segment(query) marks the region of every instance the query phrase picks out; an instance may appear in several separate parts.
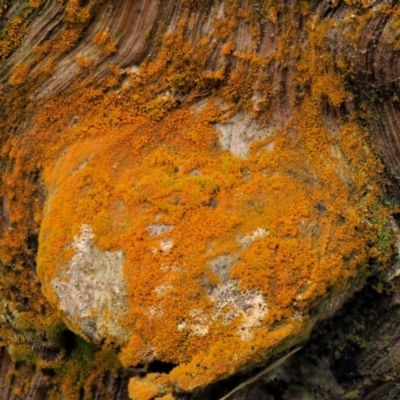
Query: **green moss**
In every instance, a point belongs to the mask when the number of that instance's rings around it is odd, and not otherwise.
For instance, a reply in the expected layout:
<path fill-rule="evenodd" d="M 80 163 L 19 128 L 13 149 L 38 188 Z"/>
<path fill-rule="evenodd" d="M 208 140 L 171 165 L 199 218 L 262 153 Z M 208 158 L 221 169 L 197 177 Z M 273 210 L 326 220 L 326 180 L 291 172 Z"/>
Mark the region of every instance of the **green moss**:
<path fill-rule="evenodd" d="M 86 341 L 78 336 L 75 336 L 75 346 L 71 354 L 71 358 L 77 361 L 78 367 L 83 375 L 89 371 L 87 369 L 90 362 L 92 361 L 95 349 L 94 345 Z"/>
<path fill-rule="evenodd" d="M 361 394 L 360 393 L 359 389 L 356 389 L 350 392 L 347 392 L 344 397 L 346 399 L 359 399 Z"/>
<path fill-rule="evenodd" d="M 167 392 L 167 388 L 166 388 L 162 385 L 158 385 L 157 388 L 157 394 L 158 396 L 162 396 L 166 395 L 168 391 Z"/>
<path fill-rule="evenodd" d="M 50 341 L 57 347 L 64 347 L 66 344 L 66 335 L 68 331 L 68 330 L 65 324 L 60 321 L 59 321 L 54 325 L 49 327 L 48 330 L 48 336 Z"/>

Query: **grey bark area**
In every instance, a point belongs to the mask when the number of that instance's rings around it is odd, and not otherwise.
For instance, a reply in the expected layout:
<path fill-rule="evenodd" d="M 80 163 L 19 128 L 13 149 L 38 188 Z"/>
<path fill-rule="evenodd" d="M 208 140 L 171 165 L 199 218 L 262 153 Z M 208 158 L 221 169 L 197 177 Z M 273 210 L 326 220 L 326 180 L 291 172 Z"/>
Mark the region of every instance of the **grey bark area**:
<path fill-rule="evenodd" d="M 25 380 L 27 387 L 26 391 L 27 393 L 26 398 L 34 400 L 47 400 L 48 383 L 46 385 L 46 378 L 42 373 L 37 373 L 26 365 L 24 363 L 14 364 L 7 352 L 6 348 L 0 348 L 0 391 L 2 399 L 15 400 L 20 399 L 21 381 Z"/>
<path fill-rule="evenodd" d="M 268 374 L 232 395 L 231 400 L 280 400 L 379 399 L 400 399 L 400 285 L 395 278 L 386 282 L 372 277 L 365 287 L 349 298 L 334 316 L 319 323 L 302 349 Z M 393 199 L 400 200 L 398 180 L 400 176 L 400 102 L 397 96 L 400 82 L 400 52 L 395 50 L 388 39 L 390 31 L 390 17 L 379 15 L 368 23 L 357 49 L 351 48 L 343 37 L 344 17 L 352 13 L 352 8 L 344 1 L 310 1 L 314 6 L 316 20 L 330 19 L 337 23 L 329 38 L 333 51 L 341 51 L 356 68 L 359 75 L 354 78 L 363 83 L 354 90 L 361 96 L 380 96 L 380 101 L 374 103 L 376 119 L 369 122 L 378 134 L 377 141 L 393 180 L 389 190 Z M 35 368 L 21 362 L 13 363 L 4 346 L 0 351 L 0 399 L 9 400 L 47 400 L 49 391 L 53 389 L 52 371 L 37 372 Z M 200 392 L 181 395 L 180 400 L 214 400 L 222 397 L 241 383 L 260 372 L 266 365 L 217 383 Z M 117 400 L 128 400 L 127 388 L 128 378 L 127 373 L 121 371 L 120 376 L 104 376 L 104 383 L 109 392 L 107 396 Z M 117 57 L 140 61 L 150 45 L 138 36 L 136 49 L 124 44 Z M 240 134 L 232 139 L 232 133 L 228 130 L 224 135 L 227 149 L 234 138 L 238 143 L 238 152 L 247 153 L 247 143 L 241 140 Z M 148 1 L 142 8 L 155 22 L 158 14 L 156 1 Z M 81 400 L 106 398 L 101 392 L 81 393 Z M 165 11 L 173 20 L 174 6 L 172 1 L 166 1 Z M 7 225 L 7 204 L 3 199 L 2 212 L 3 224 Z M 284 73 L 278 69 L 270 73 L 283 79 L 280 74 L 290 74 L 290 66 Z M 384 2 L 391 8 L 396 1 L 370 1 L 371 6 Z M 334 122 L 336 115 L 328 108 L 325 115 Z M 285 100 L 294 97 L 289 85 L 286 90 Z M 163 366 L 149 365 L 153 372 L 162 372 Z M 65 73 L 57 82 L 68 85 L 68 78 Z M 229 267 L 229 260 L 225 260 L 221 273 Z M 152 232 L 163 228 L 155 225 L 148 228 Z M 345 107 L 356 107 L 350 100 Z M 50 84 L 47 91 L 56 90 Z M 295 1 L 287 1 L 289 7 Z M 127 1 L 120 1 L 126 7 Z M 397 261 L 393 260 L 394 270 Z"/>

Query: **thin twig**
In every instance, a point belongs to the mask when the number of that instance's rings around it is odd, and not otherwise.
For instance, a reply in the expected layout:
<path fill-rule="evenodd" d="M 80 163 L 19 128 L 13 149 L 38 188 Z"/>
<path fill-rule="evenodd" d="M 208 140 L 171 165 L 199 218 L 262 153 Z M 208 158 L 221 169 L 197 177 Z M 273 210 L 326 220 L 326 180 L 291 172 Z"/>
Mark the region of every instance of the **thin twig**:
<path fill-rule="evenodd" d="M 224 400 L 228 399 L 231 395 L 249 385 L 257 380 L 263 375 L 267 373 L 281 365 L 284 361 L 290 357 L 295 353 L 301 349 L 303 347 L 298 347 L 293 350 L 270 365 L 253 377 L 250 378 L 245 381 L 233 389 L 233 390 L 223 397 L 218 400 Z"/>

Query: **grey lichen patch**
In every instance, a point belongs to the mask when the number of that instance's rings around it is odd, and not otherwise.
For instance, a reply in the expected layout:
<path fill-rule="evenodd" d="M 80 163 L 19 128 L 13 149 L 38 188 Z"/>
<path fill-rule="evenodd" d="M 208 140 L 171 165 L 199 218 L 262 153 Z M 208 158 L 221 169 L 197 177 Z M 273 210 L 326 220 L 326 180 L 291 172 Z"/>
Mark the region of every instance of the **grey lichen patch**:
<path fill-rule="evenodd" d="M 263 239 L 269 235 L 269 231 L 263 228 L 258 227 L 251 234 L 247 235 L 239 234 L 237 238 L 238 243 L 240 244 L 242 248 L 246 249 L 255 241 L 259 239 Z"/>
<path fill-rule="evenodd" d="M 219 137 L 222 149 L 230 151 L 234 155 L 238 157 L 244 158 L 248 157 L 249 150 L 251 143 L 261 140 L 270 135 L 269 131 L 261 126 L 258 121 L 250 119 L 243 113 L 238 113 L 224 123 L 215 125 L 219 133 Z"/>
<path fill-rule="evenodd" d="M 232 267 L 237 261 L 237 257 L 235 258 L 230 255 L 228 255 L 224 254 L 214 259 L 210 262 L 210 267 L 213 272 L 218 275 L 219 279 L 223 283 L 227 282 L 229 278 L 229 272 Z"/>
<path fill-rule="evenodd" d="M 75 237 L 71 246 L 76 251 L 74 255 L 58 276 L 51 284 L 60 301 L 60 307 L 65 313 L 69 321 L 79 325 L 80 329 L 91 339 L 98 342 L 105 338 L 125 339 L 126 335 L 118 320 L 127 312 L 126 285 L 122 270 L 124 255 L 122 251 L 102 251 L 95 247 L 92 240 L 94 236 L 91 226 L 84 224 L 81 228 L 80 235 Z"/>
<path fill-rule="evenodd" d="M 154 223 L 156 224 L 151 224 L 147 226 L 147 229 L 149 232 L 150 237 L 158 236 L 164 233 L 169 232 L 173 229 L 173 226 L 160 223 Z"/>
<path fill-rule="evenodd" d="M 204 336 L 208 334 L 211 321 L 207 316 L 205 312 L 199 309 L 194 309 L 189 312 L 189 318 L 186 320 L 179 323 L 177 327 L 179 331 L 185 331 L 185 330 L 190 332 L 189 334 L 193 336 Z"/>
<path fill-rule="evenodd" d="M 242 291 L 238 289 L 236 281 L 232 280 L 224 284 L 219 285 L 213 289 L 209 296 L 213 302 L 217 311 L 213 319 L 221 318 L 225 324 L 228 324 L 236 318 L 242 317 L 242 321 L 238 329 L 238 333 L 242 340 L 250 340 L 252 337 L 251 330 L 256 327 L 260 326 L 261 322 L 266 315 L 268 310 L 262 293 L 256 290 Z"/>
<path fill-rule="evenodd" d="M 173 240 L 171 239 L 160 240 L 160 246 L 161 252 L 166 254 L 169 253 L 173 246 Z"/>
<path fill-rule="evenodd" d="M 146 313 L 147 317 L 150 319 L 160 318 L 164 316 L 164 312 L 161 306 L 157 305 L 154 305 L 150 307 Z"/>
<path fill-rule="evenodd" d="M 173 285 L 167 284 L 162 284 L 164 285 L 160 285 L 155 288 L 155 292 L 157 296 L 162 296 L 166 294 L 173 289 Z"/>
<path fill-rule="evenodd" d="M 235 318 L 241 318 L 241 322 L 237 329 L 237 333 L 242 340 L 246 341 L 252 339 L 252 329 L 260 326 L 262 321 L 267 314 L 268 309 L 262 293 L 256 290 L 242 291 L 238 289 L 238 281 L 230 280 L 211 289 L 208 296 L 214 305 L 214 310 L 211 315 L 200 309 L 194 309 L 189 312 L 188 318 L 180 322 L 177 326 L 179 331 L 188 331 L 190 335 L 197 336 L 204 336 L 209 333 L 211 324 L 215 321 L 219 321 L 228 327 Z"/>

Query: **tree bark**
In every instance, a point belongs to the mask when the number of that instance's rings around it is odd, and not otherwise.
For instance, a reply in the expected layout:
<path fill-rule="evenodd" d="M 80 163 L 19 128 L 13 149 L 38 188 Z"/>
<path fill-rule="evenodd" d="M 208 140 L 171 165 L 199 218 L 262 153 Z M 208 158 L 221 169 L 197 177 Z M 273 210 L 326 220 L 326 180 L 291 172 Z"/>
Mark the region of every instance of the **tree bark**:
<path fill-rule="evenodd" d="M 101 284 L 95 287 L 96 274 L 77 275 L 73 295 L 64 296 L 70 271 L 57 276 L 60 292 L 56 291 L 50 264 L 67 260 L 66 252 L 84 246 L 80 243 L 59 245 L 60 253 L 46 253 L 53 228 L 51 203 L 68 180 L 84 168 L 96 151 L 82 155 L 95 141 L 95 129 L 117 133 L 133 121 L 137 125 L 161 127 L 171 114 L 187 109 L 196 117 L 204 112 L 208 100 L 215 105 L 206 121 L 221 133 L 210 151 L 226 151 L 241 160 L 262 152 L 291 151 L 291 155 L 305 154 L 310 160 L 296 163 L 288 156 L 286 174 L 308 192 L 319 185 L 341 195 L 340 187 L 345 186 L 350 205 L 332 211 L 329 204 L 317 202 L 313 211 L 322 219 L 327 210 L 337 214 L 329 241 L 314 248 L 320 260 L 333 242 L 342 268 L 336 280 L 326 278 L 328 268 L 320 273 L 319 281 L 327 281 L 303 308 L 302 296 L 312 284 L 305 278 L 300 295 L 287 302 L 294 314 L 279 317 L 290 320 L 300 309 L 304 314 L 304 325 L 273 347 L 234 366 L 194 383 L 192 370 L 155 394 L 136 398 L 218 399 L 298 345 L 303 348 L 267 375 L 232 395 L 231 399 L 391 399 L 400 397 L 398 350 L 400 345 L 399 272 L 400 128 L 400 6 L 394 1 L 238 1 L 226 0 L 204 1 L 96 1 L 4 1 L 0 5 L 0 59 L 1 211 L 0 215 L 1 275 L 0 318 L 1 324 L 0 387 L 5 399 L 128 399 L 128 382 L 131 377 L 130 397 L 149 376 L 170 376 L 176 367 L 192 362 L 164 349 L 164 359 L 157 359 L 149 346 L 140 359 L 124 350 L 135 341 L 124 336 L 126 327 L 104 322 L 94 306 Z M 76 263 L 88 269 L 95 261 L 106 269 L 126 257 L 109 243 L 100 251 L 101 246 L 88 237 L 89 248 Z M 208 328 L 198 313 L 192 325 L 173 318 L 189 344 L 196 332 L 200 338 Z M 244 252 L 257 239 L 274 233 L 254 230 L 252 235 L 238 237 Z M 65 209 L 86 200 L 74 194 L 75 186 L 71 184 L 65 196 Z M 99 196 L 101 205 L 105 191 L 115 191 L 120 183 L 110 172 Z M 219 187 L 200 205 L 213 209 L 219 206 Z M 127 306 L 118 300 L 119 287 L 105 318 Z M 304 222 L 304 237 L 319 237 L 311 218 Z M 67 172 L 71 148 L 83 162 Z M 124 211 L 123 200 L 107 223 L 110 228 Z M 214 295 L 212 278 L 203 276 L 203 290 Z M 227 280 L 231 266 L 224 266 L 213 279 Z M 109 289 L 118 281 L 118 266 L 112 266 L 116 272 L 104 285 Z M 321 171 L 327 164 L 337 180 L 332 184 Z M 134 162 L 123 155 L 134 145 L 125 140 L 121 160 Z M 347 252 L 341 249 L 359 239 L 360 247 Z M 279 140 L 267 142 L 270 132 L 282 132 Z M 134 327 L 145 338 L 146 329 L 141 321 Z M 342 228 L 348 236 L 336 238 L 334 231 Z M 85 193 L 91 182 L 89 177 L 78 193 Z M 81 136 L 85 128 L 92 141 L 84 142 Z M 279 321 L 267 328 L 272 332 L 280 329 Z M 248 170 L 242 170 L 243 181 L 251 180 Z M 116 162 L 108 168 L 123 175 Z M 61 227 L 77 224 L 71 216 Z M 122 144 L 110 143 L 108 154 Z M 187 129 L 176 124 L 176 136 Z M 170 251 L 165 241 L 160 253 Z M 127 362 L 124 369 L 116 354 Z M 354 205 L 355 213 L 343 216 Z M 168 287 L 157 286 L 158 295 Z M 70 233 L 59 234 L 63 241 Z M 163 235 L 171 226 L 163 225 Z M 158 310 L 150 308 L 156 319 Z M 201 175 L 196 168 L 191 176 Z"/>

